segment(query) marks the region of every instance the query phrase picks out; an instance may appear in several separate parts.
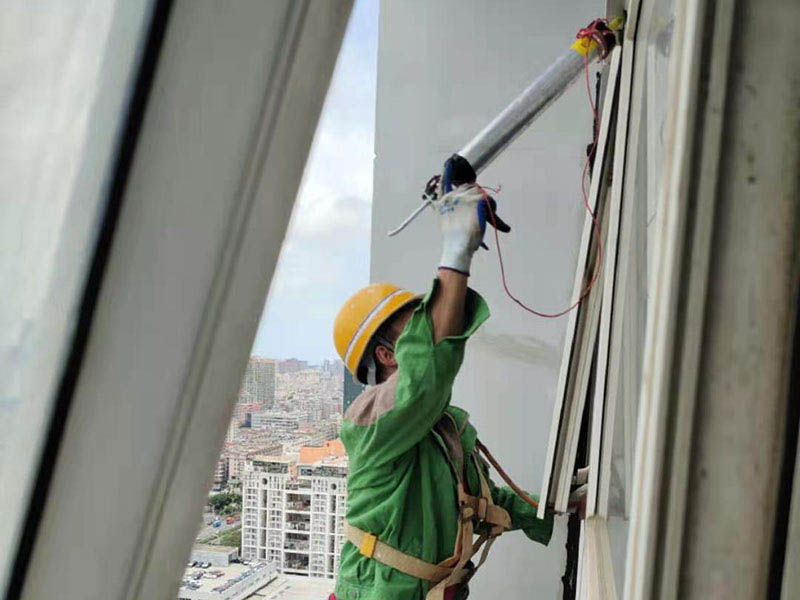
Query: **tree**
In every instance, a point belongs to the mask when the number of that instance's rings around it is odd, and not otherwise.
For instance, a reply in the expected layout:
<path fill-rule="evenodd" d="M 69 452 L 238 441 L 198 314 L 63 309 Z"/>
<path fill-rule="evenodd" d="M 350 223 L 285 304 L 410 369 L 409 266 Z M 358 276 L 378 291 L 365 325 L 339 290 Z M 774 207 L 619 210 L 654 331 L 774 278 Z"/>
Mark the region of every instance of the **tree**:
<path fill-rule="evenodd" d="M 208 500 L 208 505 L 217 513 L 223 513 L 230 506 L 229 512 L 225 512 L 224 514 L 231 514 L 241 508 L 242 499 L 241 495 L 232 493 L 219 493 L 210 496 Z"/>

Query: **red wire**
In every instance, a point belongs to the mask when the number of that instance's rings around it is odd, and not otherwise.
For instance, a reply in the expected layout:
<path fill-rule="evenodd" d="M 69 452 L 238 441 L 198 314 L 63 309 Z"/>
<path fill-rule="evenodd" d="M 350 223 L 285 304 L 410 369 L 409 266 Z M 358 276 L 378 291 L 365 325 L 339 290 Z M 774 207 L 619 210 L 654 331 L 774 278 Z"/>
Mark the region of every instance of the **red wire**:
<path fill-rule="evenodd" d="M 591 87 L 589 76 L 589 62 L 588 53 L 584 56 L 585 77 L 586 87 L 590 106 L 593 114 L 594 132 L 593 142 L 590 151 L 583 168 L 581 178 L 581 188 L 584 206 L 587 212 L 592 218 L 597 246 L 597 255 L 593 275 L 591 280 L 581 293 L 579 298 L 570 306 L 556 313 L 547 313 L 535 310 L 524 303 L 512 294 L 508 285 L 496 222 L 496 219 L 484 187 L 477 186 L 486 201 L 487 208 L 494 228 L 494 233 L 503 286 L 508 297 L 525 310 L 535 315 L 546 318 L 556 318 L 564 315 L 576 308 L 591 290 L 599 276 L 603 250 L 600 224 L 594 212 L 589 205 L 588 195 L 586 189 L 586 178 L 589 164 L 594 156 L 597 147 L 599 131 L 599 126 L 596 106 L 592 99 Z M 577 37 L 590 37 L 597 39 L 585 30 L 581 30 Z"/>

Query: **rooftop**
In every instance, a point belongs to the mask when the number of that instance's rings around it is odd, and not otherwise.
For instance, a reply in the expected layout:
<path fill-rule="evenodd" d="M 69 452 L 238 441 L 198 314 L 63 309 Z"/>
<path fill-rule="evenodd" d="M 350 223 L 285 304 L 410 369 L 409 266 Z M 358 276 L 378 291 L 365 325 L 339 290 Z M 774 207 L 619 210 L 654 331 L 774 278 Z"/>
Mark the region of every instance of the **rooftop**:
<path fill-rule="evenodd" d="M 346 456 L 345 450 L 341 440 L 337 439 L 332 441 L 327 441 L 321 446 L 302 446 L 299 450 L 299 463 L 304 464 L 313 464 L 327 458 L 342 457 Z"/>
<path fill-rule="evenodd" d="M 334 587 L 334 581 L 329 579 L 318 579 L 301 576 L 285 575 L 280 575 L 267 586 L 259 590 L 252 596 L 252 600 L 326 600 L 333 591 Z"/>
<path fill-rule="evenodd" d="M 187 568 L 184 575 L 178 594 L 178 598 L 186 598 L 190 600 L 200 599 L 223 598 L 234 600 L 244 600 L 251 597 L 253 593 L 275 578 L 276 573 L 275 565 L 255 562 L 248 565 L 241 563 L 232 563 L 226 566 L 215 566 L 207 568 Z"/>
<path fill-rule="evenodd" d="M 264 455 L 254 455 L 250 457 L 252 461 L 257 462 L 263 462 L 286 463 L 294 463 L 295 461 L 290 457 L 286 456 Z"/>
<path fill-rule="evenodd" d="M 238 547 L 218 545 L 202 544 L 193 544 L 192 551 L 212 552 L 225 553 L 229 553 L 233 552 L 238 551 Z"/>

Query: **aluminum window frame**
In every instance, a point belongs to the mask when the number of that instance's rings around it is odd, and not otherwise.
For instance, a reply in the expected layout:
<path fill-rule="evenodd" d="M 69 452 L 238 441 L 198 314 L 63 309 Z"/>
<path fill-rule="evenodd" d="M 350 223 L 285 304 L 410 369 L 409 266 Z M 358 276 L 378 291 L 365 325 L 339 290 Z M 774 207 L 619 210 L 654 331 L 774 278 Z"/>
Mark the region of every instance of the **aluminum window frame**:
<path fill-rule="evenodd" d="M 583 409 L 589 378 L 587 362 L 591 362 L 594 346 L 594 340 L 582 338 L 585 332 L 596 333 L 596 327 L 592 325 L 599 317 L 600 286 L 595 286 L 577 308 L 569 313 L 547 450 L 540 498 L 549 501 L 540 503 L 537 513 L 543 519 L 548 502 L 555 502 L 557 510 L 566 510 L 566 503 L 564 478 L 567 478 L 566 488 L 568 493 L 571 470 L 567 465 L 574 462 Z M 611 139 L 611 116 L 617 84 L 616 72 L 619 68 L 620 48 L 615 48 L 611 55 L 609 71 L 613 73 L 613 85 L 607 85 L 601 113 L 595 162 L 595 173 L 591 180 L 589 195 L 589 205 L 602 223 L 605 213 L 604 209 L 608 188 L 602 183 L 610 168 L 606 155 Z M 571 300 L 571 304 L 577 303 L 591 274 L 588 270 L 595 255 L 595 229 L 591 215 L 587 214 L 584 222 Z M 580 368 L 580 377 L 575 371 Z"/>
<path fill-rule="evenodd" d="M 17 160 L 5 165 L 0 220 L 5 225 L 0 264 L 6 291 L 0 315 L 4 328 L 2 347 L 2 403 L 5 432 L 0 435 L 4 461 L 0 460 L 2 480 L 14 483 L 0 487 L 0 505 L 9 522 L 0 543 L 0 589 L 14 586 L 14 567 L 30 536 L 28 523 L 34 520 L 38 505 L 31 502 L 46 479 L 52 440 L 58 438 L 60 397 L 76 338 L 80 335 L 82 306 L 93 259 L 114 183 L 114 166 L 120 152 L 140 64 L 153 3 L 149 0 L 123 2 L 102 0 L 89 6 L 12 3 L 6 7 L 6 26 L 15 28 L 0 50 L 11 91 L 4 95 L 4 117 L 0 136 Z M 22 68 L 27 71 L 22 82 L 15 78 Z M 47 43 L 40 43 L 46 29 Z"/>
<path fill-rule="evenodd" d="M 352 4 L 351 0 L 262 3 L 254 0 L 229 5 L 222 13 L 216 2 L 179 0 L 171 8 L 127 183 L 90 323 L 58 454 L 53 457 L 53 478 L 41 501 L 46 501 L 29 560 L 16 566 L 26 572 L 20 598 L 71 597 L 137 598 L 174 597 L 220 449 L 295 198 Z M 52 568 L 69 553 L 70 569 Z M 214 197 L 209 182 L 223 192 Z"/>

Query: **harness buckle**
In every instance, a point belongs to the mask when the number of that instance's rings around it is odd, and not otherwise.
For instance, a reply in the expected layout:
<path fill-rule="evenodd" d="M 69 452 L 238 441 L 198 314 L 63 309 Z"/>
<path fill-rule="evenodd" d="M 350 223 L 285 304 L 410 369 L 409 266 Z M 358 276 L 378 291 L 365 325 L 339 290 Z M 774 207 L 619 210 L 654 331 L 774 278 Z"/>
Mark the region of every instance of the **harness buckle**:
<path fill-rule="evenodd" d="M 461 518 L 462 522 L 470 520 L 474 517 L 475 513 L 473 508 L 467 504 L 462 504 L 461 509 Z"/>
<path fill-rule="evenodd" d="M 488 502 L 486 498 L 480 497 L 477 504 L 477 515 L 480 521 L 485 521 L 487 516 L 488 506 Z"/>
<path fill-rule="evenodd" d="M 362 540 L 359 550 L 361 554 L 368 558 L 373 558 L 373 557 L 377 543 L 377 536 L 369 533 L 365 533 Z"/>

